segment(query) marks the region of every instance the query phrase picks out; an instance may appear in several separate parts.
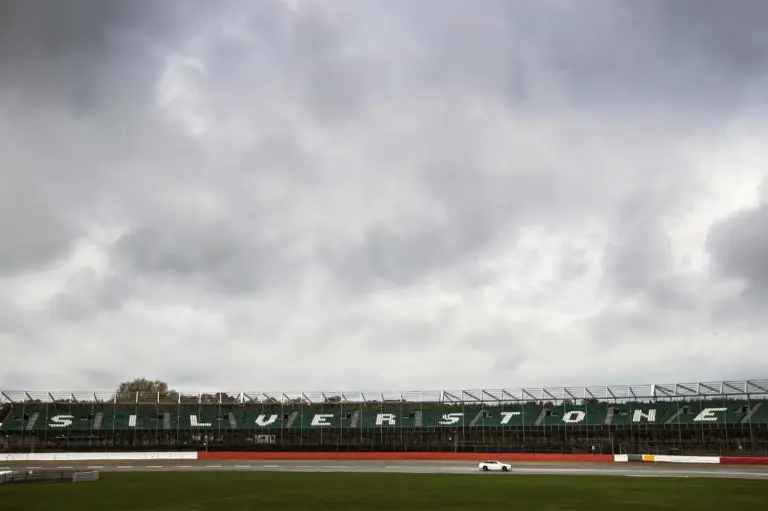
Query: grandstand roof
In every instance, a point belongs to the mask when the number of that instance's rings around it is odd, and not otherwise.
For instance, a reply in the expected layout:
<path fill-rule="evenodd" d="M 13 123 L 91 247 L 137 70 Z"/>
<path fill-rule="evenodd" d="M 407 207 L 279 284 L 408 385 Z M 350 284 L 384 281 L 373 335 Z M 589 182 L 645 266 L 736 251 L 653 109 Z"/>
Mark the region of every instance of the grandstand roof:
<path fill-rule="evenodd" d="M 120 393 L 114 391 L 0 391 L 0 404 L 36 401 L 45 402 L 159 403 L 163 404 L 186 403 L 288 403 L 297 404 L 402 402 L 423 403 L 506 403 L 548 401 L 552 402 L 577 401 L 592 399 L 615 402 L 682 399 L 701 399 L 761 397 L 768 398 L 768 380 L 742 380 L 738 381 L 727 381 L 632 385 L 611 385 L 603 386 L 451 390 L 382 392 L 378 391 L 298 392 L 224 392 L 220 391 L 171 393 L 166 394 Z"/>

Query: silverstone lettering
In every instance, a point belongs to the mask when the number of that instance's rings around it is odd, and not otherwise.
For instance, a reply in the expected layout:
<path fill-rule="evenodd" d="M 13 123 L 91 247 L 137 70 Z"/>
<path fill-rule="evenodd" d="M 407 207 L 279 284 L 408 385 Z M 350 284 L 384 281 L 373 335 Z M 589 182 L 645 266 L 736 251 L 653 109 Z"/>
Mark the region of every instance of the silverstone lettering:
<path fill-rule="evenodd" d="M 334 417 L 334 414 L 315 414 L 310 425 L 315 426 L 332 426 L 332 424 L 327 420 Z"/>
<path fill-rule="evenodd" d="M 508 424 L 512 418 L 512 417 L 521 415 L 521 412 L 501 412 L 502 417 L 503 417 L 500 423 L 502 425 Z"/>
<path fill-rule="evenodd" d="M 278 415 L 274 414 L 270 415 L 267 420 L 265 414 L 260 414 L 255 420 L 255 424 L 262 427 L 268 426 L 276 422 Z"/>
<path fill-rule="evenodd" d="M 570 424 L 576 424 L 582 422 L 586 417 L 585 412 L 576 410 L 571 410 L 573 411 L 566 412 L 563 417 L 563 422 Z"/>
<path fill-rule="evenodd" d="M 197 415 L 190 415 L 189 417 L 190 425 L 193 427 L 212 427 L 212 424 L 207 422 L 199 422 L 198 417 Z"/>
<path fill-rule="evenodd" d="M 650 409 L 646 412 L 640 409 L 634 410 L 633 422 L 636 423 L 642 422 L 642 419 L 645 418 L 649 422 L 655 422 L 656 418 L 656 409 Z"/>
<path fill-rule="evenodd" d="M 723 412 L 727 410 L 727 408 L 707 408 L 697 415 L 694 421 L 705 421 L 714 422 L 718 419 L 714 412 Z"/>
<path fill-rule="evenodd" d="M 463 417 L 464 413 L 451 413 L 442 415 L 442 420 L 438 423 L 444 425 L 450 425 L 458 423 Z"/>
<path fill-rule="evenodd" d="M 54 428 L 66 428 L 72 425 L 74 417 L 71 415 L 58 415 L 51 417 L 49 427 Z"/>
<path fill-rule="evenodd" d="M 396 418 L 394 414 L 377 414 L 376 421 L 377 426 L 383 425 L 386 421 L 386 423 L 393 426 L 396 425 Z"/>
<path fill-rule="evenodd" d="M 521 411 L 506 411 L 496 412 L 488 409 L 489 414 L 485 418 L 484 425 L 509 425 L 514 418 L 523 416 Z M 462 412 L 442 413 L 436 424 L 443 426 L 460 426 L 465 420 L 470 421 L 475 418 L 478 412 L 474 412 L 469 416 Z M 314 413 L 309 423 L 311 427 L 326 427 L 341 426 L 337 421 L 341 420 L 341 414 L 327 413 Z M 728 410 L 724 407 L 710 407 L 702 410 L 693 418 L 693 422 L 716 422 L 722 419 L 722 413 Z M 634 409 L 631 418 L 631 423 L 655 423 L 658 417 L 657 410 L 653 408 Z M 72 426 L 75 418 L 72 414 L 60 414 L 50 417 L 47 427 L 54 428 L 68 428 Z M 564 412 L 560 419 L 565 424 L 578 424 L 583 423 L 588 419 L 585 411 L 572 409 Z M 257 426 L 263 428 L 272 426 L 280 427 L 278 421 L 280 414 L 259 414 L 252 422 Z M 374 422 L 377 427 L 390 427 L 400 425 L 397 416 L 392 413 L 377 413 Z M 189 425 L 193 428 L 215 428 L 214 423 L 207 419 L 203 419 L 199 414 L 189 414 Z M 127 423 L 129 428 L 140 428 L 138 414 L 130 414 Z M 264 443 L 271 443 L 267 436 L 257 441 Z M 414 426 L 413 422 L 405 418 L 405 425 Z M 536 419 L 532 417 L 528 423 L 533 423 Z M 154 425 L 157 419 L 150 419 Z M 292 427 L 301 427 L 299 423 Z"/>

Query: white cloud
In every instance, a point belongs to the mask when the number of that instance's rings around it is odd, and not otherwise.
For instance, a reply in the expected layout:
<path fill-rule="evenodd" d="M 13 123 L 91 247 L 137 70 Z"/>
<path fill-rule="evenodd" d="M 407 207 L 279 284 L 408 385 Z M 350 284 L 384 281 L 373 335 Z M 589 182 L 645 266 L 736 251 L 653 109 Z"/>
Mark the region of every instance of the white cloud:
<path fill-rule="evenodd" d="M 168 2 L 159 13 L 131 5 L 113 11 L 79 0 L 52 32 L 26 3 L 13 8 L 26 13 L 10 35 L 29 49 L 23 56 L 0 51 L 0 62 L 15 78 L 0 86 L 0 169 L 0 255 L 0 348 L 13 363 L 0 377 L 0 388 L 108 388 L 135 376 L 166 379 L 174 387 L 197 391 L 491 388 L 755 377 L 768 372 L 768 363 L 755 356 L 767 331 L 755 309 L 768 283 L 761 271 L 767 125 L 756 101 L 767 76 L 753 58 L 766 12 L 731 12 L 746 22 L 738 34 L 707 8 L 681 29 L 672 22 L 678 14 L 663 4 L 606 3 L 597 16 L 560 2 L 491 2 L 475 8 L 447 0 L 429 6 L 407 2 L 236 2 L 214 9 Z"/>

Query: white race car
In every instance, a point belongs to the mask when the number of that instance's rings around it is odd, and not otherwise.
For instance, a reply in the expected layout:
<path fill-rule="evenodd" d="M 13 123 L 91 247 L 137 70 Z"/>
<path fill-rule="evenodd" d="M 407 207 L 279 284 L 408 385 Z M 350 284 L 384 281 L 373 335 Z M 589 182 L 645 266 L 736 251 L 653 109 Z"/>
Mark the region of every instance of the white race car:
<path fill-rule="evenodd" d="M 497 461 L 484 461 L 479 463 L 478 468 L 483 471 L 502 471 L 506 472 L 512 469 L 511 465 Z"/>

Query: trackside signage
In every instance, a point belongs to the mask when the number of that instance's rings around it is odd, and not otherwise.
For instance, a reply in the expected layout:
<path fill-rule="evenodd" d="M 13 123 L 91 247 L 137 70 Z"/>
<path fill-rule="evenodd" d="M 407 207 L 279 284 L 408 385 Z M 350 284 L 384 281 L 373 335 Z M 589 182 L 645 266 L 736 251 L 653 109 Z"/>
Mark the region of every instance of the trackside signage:
<path fill-rule="evenodd" d="M 436 412 L 436 417 L 429 417 L 417 425 L 412 417 L 403 418 L 391 413 L 381 413 L 368 415 L 356 425 L 360 427 L 411 427 L 490 426 L 513 426 L 533 425 L 538 417 L 523 416 L 521 411 L 501 411 L 490 409 L 483 412 L 475 411 L 470 413 L 458 412 L 442 413 Z M 189 426 L 193 428 L 216 428 L 220 425 L 231 427 L 287 427 L 285 415 L 274 413 L 264 413 L 248 419 L 231 419 L 224 421 L 220 418 L 216 420 L 206 419 L 196 413 L 186 416 Z M 304 412 L 305 416 L 303 420 L 294 420 L 289 426 L 293 428 L 308 427 L 312 428 L 333 427 L 354 427 L 346 413 L 324 413 Z M 547 424 L 571 424 L 575 425 L 588 422 L 587 412 L 580 410 L 566 410 L 560 415 L 548 418 Z M 691 420 L 695 423 L 711 423 L 718 422 L 727 408 L 723 407 L 704 408 Z M 631 423 L 658 423 L 659 415 L 654 408 L 634 409 L 629 419 Z M 74 415 L 61 414 L 49 417 L 48 428 L 70 428 L 76 419 Z M 136 428 L 147 427 L 151 424 L 140 424 L 139 416 L 132 413 L 121 427 Z"/>

